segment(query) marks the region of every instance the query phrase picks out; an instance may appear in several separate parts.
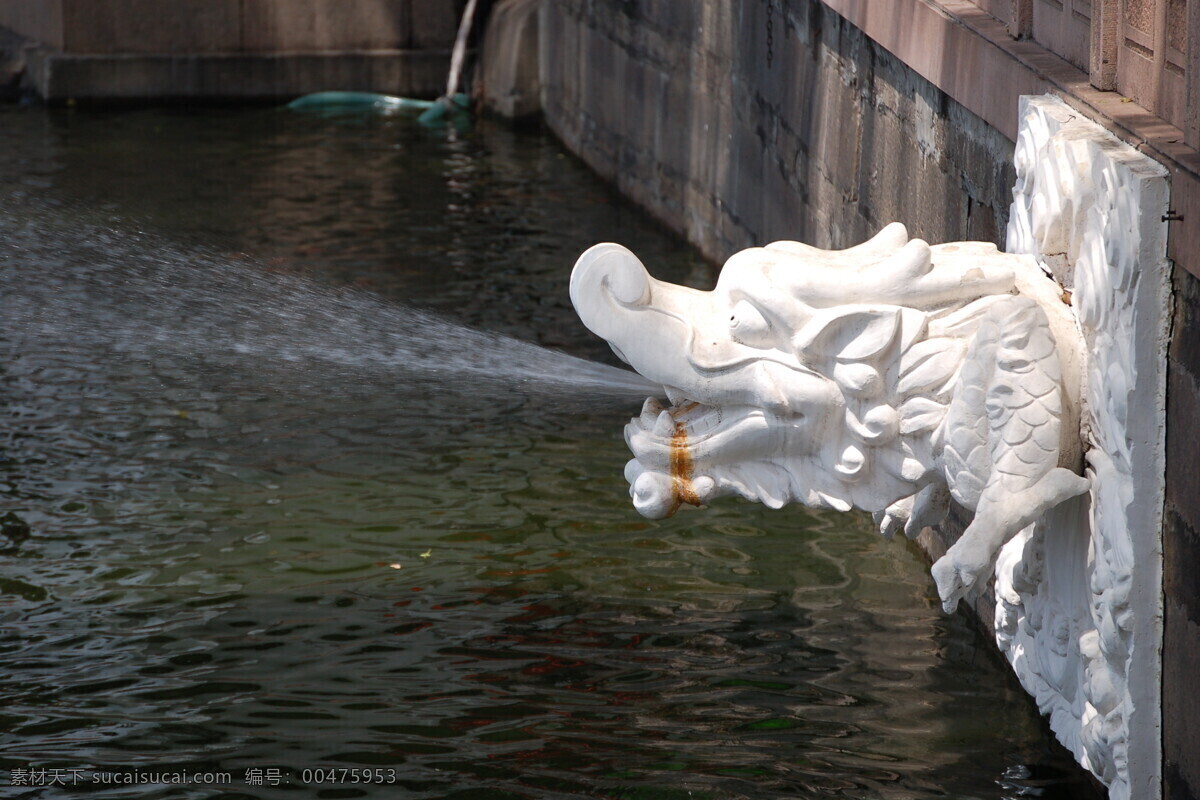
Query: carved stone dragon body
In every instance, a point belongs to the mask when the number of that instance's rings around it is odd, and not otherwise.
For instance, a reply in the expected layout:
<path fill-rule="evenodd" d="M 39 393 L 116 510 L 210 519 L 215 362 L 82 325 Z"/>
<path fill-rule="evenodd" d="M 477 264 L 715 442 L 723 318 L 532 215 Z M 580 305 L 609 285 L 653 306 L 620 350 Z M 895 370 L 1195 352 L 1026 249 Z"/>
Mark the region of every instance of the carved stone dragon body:
<path fill-rule="evenodd" d="M 985 243 L 925 244 L 894 223 L 863 245 L 831 252 L 790 241 L 742 251 L 729 259 L 711 293 L 655 281 L 631 252 L 616 244 L 599 244 L 580 256 L 571 279 L 571 298 L 582 320 L 639 373 L 664 386 L 670 408 L 651 398 L 624 431 L 634 456 L 625 469 L 636 509 L 650 518 L 669 516 L 683 503 L 703 504 L 734 494 L 776 508 L 793 501 L 816 507 L 872 511 L 885 537 L 901 529 L 911 536 L 945 518 L 951 498 L 974 513 L 974 521 L 932 570 L 944 605 L 950 611 L 973 585 L 990 577 L 1001 546 L 1053 506 L 1088 490 L 1088 480 L 1075 474 L 1080 464 L 1077 334 L 1057 291 L 1029 256 L 1008 255 Z"/>

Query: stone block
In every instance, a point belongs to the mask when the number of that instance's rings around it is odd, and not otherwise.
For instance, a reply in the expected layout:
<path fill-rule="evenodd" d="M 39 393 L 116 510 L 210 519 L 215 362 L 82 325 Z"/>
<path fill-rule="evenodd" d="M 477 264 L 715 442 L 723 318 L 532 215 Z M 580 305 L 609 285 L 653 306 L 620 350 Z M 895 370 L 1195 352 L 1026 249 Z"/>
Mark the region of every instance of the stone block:
<path fill-rule="evenodd" d="M 802 197 L 793 184 L 791 164 L 777 158 L 766 158 L 763 165 L 762 182 L 764 201 L 762 228 L 762 242 L 782 240 L 805 240 L 809 234 L 806 223 L 807 211 Z"/>
<path fill-rule="evenodd" d="M 567 24 L 564 7 L 560 4 L 544 3 L 539 8 L 538 22 L 539 32 L 539 71 L 541 83 L 540 99 L 543 109 L 552 108 L 554 112 L 545 116 L 552 126 L 565 125 L 570 114 L 566 113 L 567 108 L 578 108 L 578 104 L 564 95 L 578 86 L 578 62 L 567 57 L 568 53 L 578 53 L 579 26 Z"/>
<path fill-rule="evenodd" d="M 909 138 L 903 121 L 890 112 L 875 113 L 864 120 L 861 142 L 860 160 L 863 166 L 859 172 L 856 196 L 865 216 L 878 228 L 892 220 L 899 220 L 911 225 L 913 209 L 907 207 L 905 200 L 912 180 L 920 168 L 920 160 L 913 141 Z"/>
<path fill-rule="evenodd" d="M 511 119 L 522 119 L 539 113 L 541 109 L 541 88 L 538 58 L 539 48 L 539 0 L 504 0 L 493 7 L 484 35 L 480 58 L 480 93 L 485 107 L 501 116 Z"/>
<path fill-rule="evenodd" d="M 822 164 L 822 170 L 831 182 L 848 196 L 852 196 L 858 181 L 862 131 L 861 116 L 856 87 L 844 73 L 827 73 L 818 81 L 819 109 L 814 115 L 814 128 L 810 128 L 811 134 L 810 148 L 814 158 Z"/>
<path fill-rule="evenodd" d="M 644 0 L 637 6 L 640 18 L 645 24 L 659 30 L 690 36 L 697 23 L 697 17 L 702 13 L 704 4 L 691 2 L 682 3 L 677 0 Z"/>
<path fill-rule="evenodd" d="M 1200 227 L 1195 221 L 1200 218 L 1200 177 L 1183 169 L 1172 167 L 1172 209 L 1178 214 L 1178 219 L 1170 223 L 1170 233 L 1168 243 L 1169 255 L 1177 265 L 1194 276 L 1200 276 Z"/>
<path fill-rule="evenodd" d="M 112 55 L 231 53 L 240 51 L 242 44 L 240 8 L 236 3 L 207 0 L 173 0 L 169 4 L 156 0 L 63 0 L 63 51 L 79 55 L 105 54 Z"/>
<path fill-rule="evenodd" d="M 771 11 L 771 45 L 768 49 L 767 11 L 775 7 L 774 3 L 741 3 L 734 30 L 734 48 L 731 54 L 729 71 L 744 92 L 756 97 L 761 103 L 778 105 L 782 102 L 783 84 L 787 77 L 782 74 L 786 60 L 779 57 L 780 46 L 775 42 L 781 36 L 774 31 L 776 26 L 782 27 L 777 10 Z"/>
<path fill-rule="evenodd" d="M 1193 375 L 1173 358 L 1168 361 L 1166 476 L 1166 499 L 1183 525 L 1181 531 L 1200 531 L 1200 471 L 1196 467 L 1196 454 L 1200 448 L 1200 386 Z M 1200 561 L 1184 561 L 1173 563 L 1168 557 L 1165 561 L 1168 575 L 1182 563 L 1194 568 Z M 1200 593 L 1191 598 L 1196 621 L 1200 622 Z M 1176 321 L 1176 338 L 1183 336 L 1180 329 L 1187 328 L 1177 316 Z M 1187 551 L 1200 557 L 1200 542 L 1194 542 L 1195 547 Z M 1188 602 L 1184 597 L 1180 602 Z"/>
<path fill-rule="evenodd" d="M 1200 624 L 1180 606 L 1168 598 L 1164 610 L 1163 685 L 1163 778 L 1162 797 L 1166 800 L 1193 800 L 1200 795 L 1200 762 L 1196 759 L 1200 750 L 1200 695 L 1195 688 L 1196 669 L 1200 661 Z"/>
<path fill-rule="evenodd" d="M 847 215 L 841 210 L 845 204 L 845 195 L 819 170 L 811 165 L 806 194 L 811 221 L 806 227 L 803 242 L 827 249 L 841 249 L 863 241 L 866 237 L 852 242 L 848 240 L 846 220 Z M 878 226 L 872 226 L 871 233 L 878 232 Z"/>
<path fill-rule="evenodd" d="M 60 49 L 63 47 L 63 0 L 39 0 L 35 3 L 28 0 L 0 0 L 0 27 L 6 28 L 27 39 Z"/>
<path fill-rule="evenodd" d="M 152 97 L 163 99 L 217 99 L 238 98 L 259 100 L 287 98 L 336 86 L 349 90 L 381 92 L 416 97 L 435 97 L 443 90 L 449 60 L 445 53 L 398 51 L 377 51 L 370 53 L 201 56 L 67 56 L 39 51 L 30 55 L 29 71 L 37 93 L 49 101 L 133 99 Z"/>
<path fill-rule="evenodd" d="M 637 153 L 638 162 L 644 161 L 650 172 L 637 177 L 651 182 L 659 170 L 654 158 L 658 155 L 659 133 L 664 124 L 658 111 L 658 103 L 655 91 L 658 85 L 656 68 L 651 67 L 631 68 L 629 52 L 622 47 L 620 61 L 625 77 L 625 81 L 619 92 L 620 96 L 616 109 L 619 113 L 644 120 L 643 124 L 632 126 L 621 132 L 627 148 Z"/>
<path fill-rule="evenodd" d="M 781 99 L 779 113 L 784 124 L 799 136 L 803 135 L 806 146 L 811 142 L 810 128 L 820 111 L 817 101 L 817 95 L 814 90 L 818 74 L 818 51 L 797 39 L 786 51 L 785 60 L 782 66 L 788 77 L 785 82 L 785 92 Z"/>
<path fill-rule="evenodd" d="M 990 205 L 981 202 L 972 197 L 966 197 L 966 239 L 972 241 L 982 241 L 994 243 L 999 245 L 1004 240 L 1001 231 L 1005 231 L 1007 224 L 1007 209 L 998 209 Z"/>
<path fill-rule="evenodd" d="M 411 36 L 410 47 L 420 49 L 449 49 L 453 47 L 461 17 L 465 4 L 465 0 L 409 0 L 411 12 Z"/>
<path fill-rule="evenodd" d="M 656 140 L 649 143 L 656 149 L 665 169 L 676 174 L 694 176 L 697 171 L 707 173 L 710 165 L 701 165 L 695 157 L 697 151 L 703 149 L 706 133 L 705 128 L 712 125 L 707 116 L 715 111 L 713 100 L 691 86 L 675 80 L 655 70 L 652 89 L 648 93 L 646 104 L 639 109 L 639 114 L 649 114 L 653 124 L 645 126 L 654 132 Z"/>
<path fill-rule="evenodd" d="M 764 216 L 764 195 L 762 180 L 767 144 L 769 140 L 768 121 L 758 119 L 754 125 L 744 116 L 735 114 L 727 156 L 730 168 L 727 182 L 717 188 L 719 201 L 731 212 L 730 217 L 736 221 L 740 234 L 734 241 L 737 249 L 761 245 L 761 229 Z"/>
<path fill-rule="evenodd" d="M 963 194 L 961 176 L 942 171 L 934 157 L 921 153 L 915 184 L 908 188 L 902 205 L 893 210 L 893 218 L 907 221 L 912 235 L 935 243 L 966 240 L 967 210 L 971 198 Z"/>
<path fill-rule="evenodd" d="M 636 127 L 626 111 L 627 87 L 638 68 L 636 64 L 631 67 L 629 53 L 613 39 L 604 38 L 596 40 L 596 45 L 587 49 L 584 70 L 586 92 L 581 99 L 587 106 L 592 117 L 606 130 L 621 138 L 625 138 L 633 134 L 636 128 L 650 121 L 643 119 L 637 120 Z"/>
<path fill-rule="evenodd" d="M 735 50 L 737 39 L 737 16 L 732 3 L 701 3 L 695 20 L 697 41 L 705 54 L 726 64 L 731 63 L 736 54 Z"/>
<path fill-rule="evenodd" d="M 945 161 L 961 172 L 974 198 L 993 207 L 1007 209 L 1012 200 L 1011 190 L 1015 179 L 1015 169 L 1013 165 L 1014 145 L 1009 139 L 968 110 L 957 105 L 951 105 L 947 110 L 946 120 L 949 134 L 944 138 L 943 149 Z"/>
<path fill-rule="evenodd" d="M 1164 576 L 1163 585 L 1165 597 L 1193 624 L 1200 627 L 1200 575 L 1194 566 L 1200 563 L 1200 530 L 1193 521 L 1186 518 L 1174 500 L 1168 497 L 1163 537 L 1164 561 Z"/>
<path fill-rule="evenodd" d="M 242 0 L 243 50 L 254 53 L 401 49 L 409 47 L 413 34 L 408 0 L 358 0 L 354 3 L 343 0 Z"/>
<path fill-rule="evenodd" d="M 1174 324 L 1169 356 L 1196 380 L 1200 380 L 1200 279 L 1182 270 L 1176 270 L 1174 274 Z"/>
<path fill-rule="evenodd" d="M 20 94 L 20 85 L 26 69 L 26 50 L 32 46 L 27 40 L 8 29 L 0 27 L 0 102 L 16 100 Z"/>

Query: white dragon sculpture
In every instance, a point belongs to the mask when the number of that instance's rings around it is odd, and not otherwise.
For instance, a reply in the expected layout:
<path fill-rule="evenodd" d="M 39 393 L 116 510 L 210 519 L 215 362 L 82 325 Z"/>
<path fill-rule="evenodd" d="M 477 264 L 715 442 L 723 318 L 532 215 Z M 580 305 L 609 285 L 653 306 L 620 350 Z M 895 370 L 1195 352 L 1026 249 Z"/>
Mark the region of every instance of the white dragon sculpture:
<path fill-rule="evenodd" d="M 683 503 L 700 504 L 735 494 L 776 508 L 797 501 L 815 507 L 872 511 L 885 537 L 901 530 L 910 536 L 945 519 L 951 498 L 975 514 L 964 534 L 932 568 L 943 605 L 950 612 L 972 587 L 990 578 L 1001 546 L 1055 505 L 1087 491 L 1090 482 L 1080 475 L 1077 333 L 1056 286 L 1040 272 L 1032 257 L 1002 253 L 989 243 L 967 242 L 930 246 L 894 223 L 860 246 L 831 252 L 790 241 L 739 251 L 727 261 L 714 290 L 706 292 L 656 281 L 630 251 L 614 243 L 598 244 L 580 256 L 571 278 L 571 298 L 583 322 L 639 373 L 664 387 L 670 408 L 651 398 L 624 431 L 634 457 L 625 468 L 636 510 L 653 519 L 670 515 Z"/>

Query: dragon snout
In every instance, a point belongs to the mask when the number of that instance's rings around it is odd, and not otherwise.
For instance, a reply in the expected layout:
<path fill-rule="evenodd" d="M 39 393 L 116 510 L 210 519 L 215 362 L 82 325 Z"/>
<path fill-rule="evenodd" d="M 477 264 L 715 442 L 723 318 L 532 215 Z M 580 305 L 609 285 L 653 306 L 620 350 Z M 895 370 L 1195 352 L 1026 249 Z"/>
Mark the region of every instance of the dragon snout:
<path fill-rule="evenodd" d="M 625 306 L 641 305 L 649 302 L 651 293 L 651 279 L 645 268 L 637 257 L 625 247 L 614 243 L 603 243 L 591 247 L 580 256 L 573 270 L 570 285 L 571 301 L 582 314 L 598 294 L 608 296 Z"/>

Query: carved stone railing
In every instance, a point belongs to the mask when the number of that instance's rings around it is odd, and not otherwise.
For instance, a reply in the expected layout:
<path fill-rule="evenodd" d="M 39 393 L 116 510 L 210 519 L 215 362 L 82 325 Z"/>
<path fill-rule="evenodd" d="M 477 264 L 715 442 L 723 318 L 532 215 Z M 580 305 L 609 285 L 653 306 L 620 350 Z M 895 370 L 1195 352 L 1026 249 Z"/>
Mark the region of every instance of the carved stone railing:
<path fill-rule="evenodd" d="M 599 244 L 580 256 L 572 276 L 571 297 L 582 320 L 638 372 L 663 386 L 669 407 L 652 398 L 624 430 L 634 457 L 625 468 L 636 510 L 653 519 L 733 494 L 777 508 L 794 501 L 817 507 L 872 512 L 885 537 L 902 530 L 911 537 L 943 521 L 952 499 L 974 514 L 971 523 L 931 571 L 947 612 L 970 592 L 995 592 L 997 642 L 1063 742 L 1120 798 L 1158 780 L 1157 656 L 1160 633 L 1158 534 L 1161 525 L 1165 239 L 1160 222 L 1166 198 L 1161 168 L 1052 99 L 1024 99 L 1008 253 L 976 241 L 929 246 L 892 223 L 864 245 L 830 252 L 789 241 L 738 252 L 727 261 L 712 292 L 657 282 L 631 252 L 616 244 Z"/>

